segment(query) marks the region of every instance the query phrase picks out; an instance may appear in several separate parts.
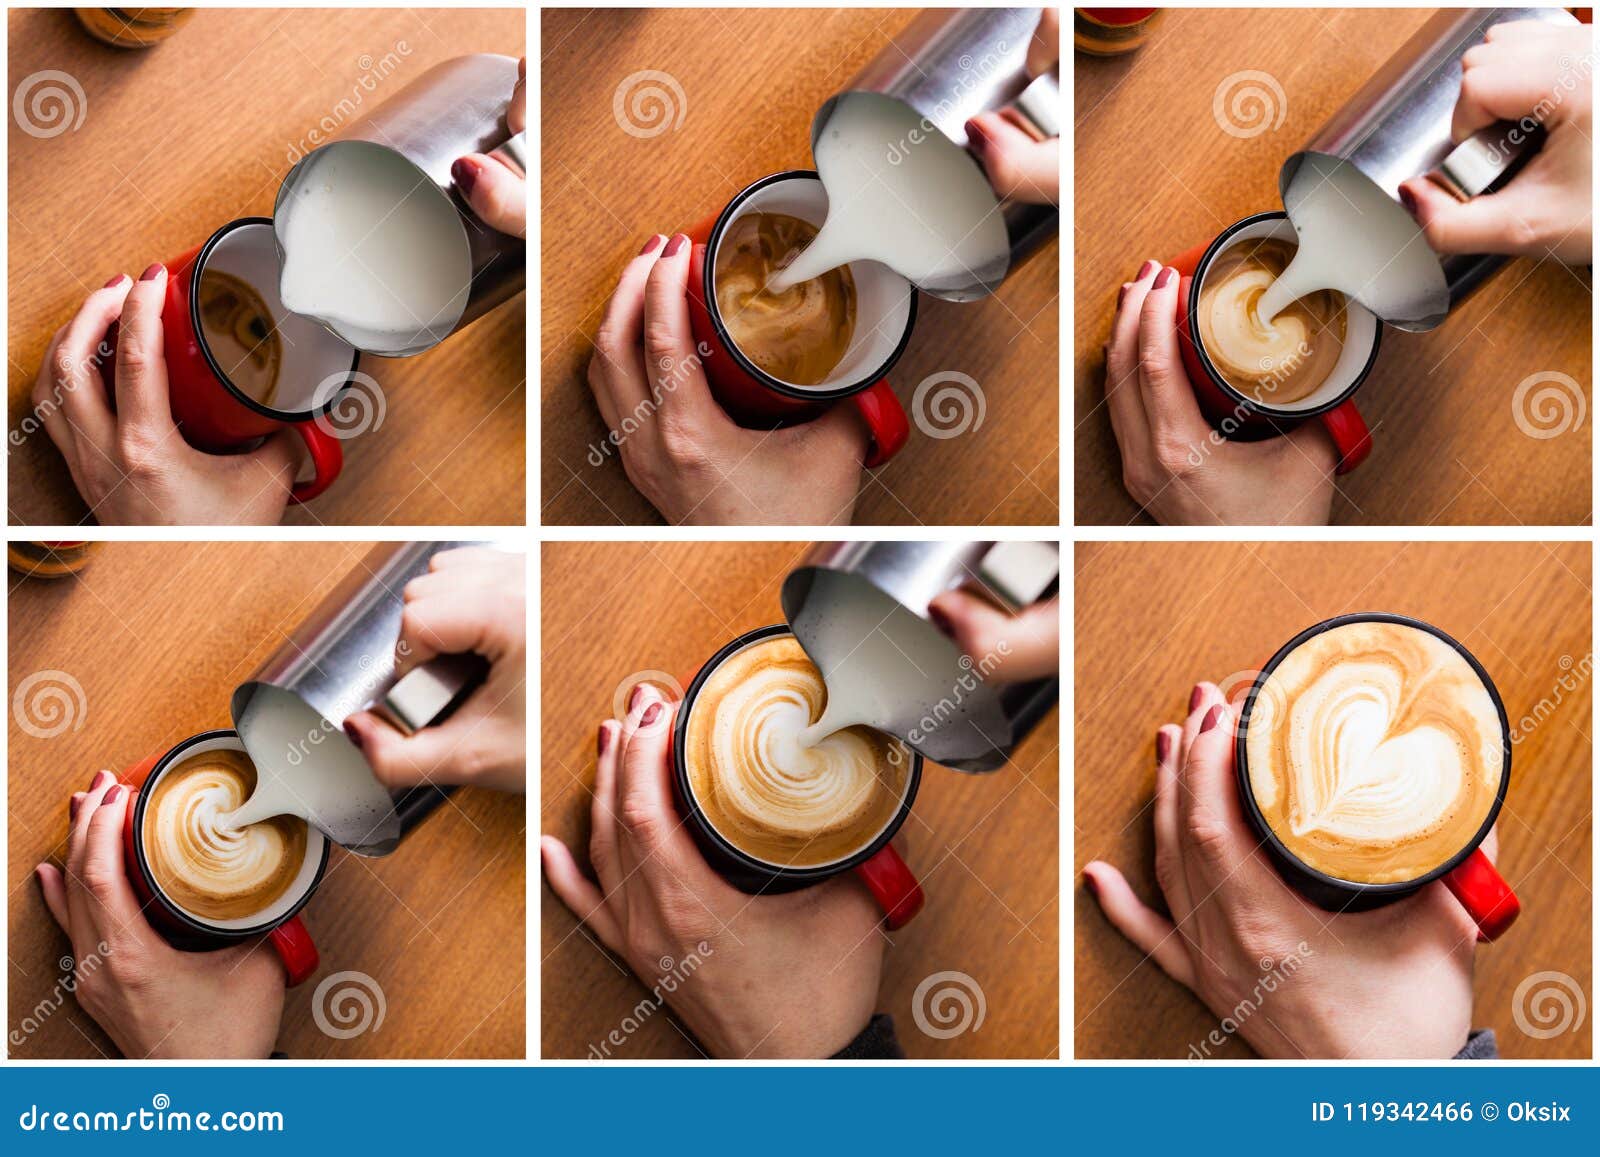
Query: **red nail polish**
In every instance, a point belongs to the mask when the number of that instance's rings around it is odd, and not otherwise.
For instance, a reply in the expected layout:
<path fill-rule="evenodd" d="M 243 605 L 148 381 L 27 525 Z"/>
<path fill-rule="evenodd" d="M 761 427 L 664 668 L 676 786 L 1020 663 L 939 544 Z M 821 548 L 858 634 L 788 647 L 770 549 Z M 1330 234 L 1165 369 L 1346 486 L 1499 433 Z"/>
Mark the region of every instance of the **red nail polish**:
<path fill-rule="evenodd" d="M 107 805 L 113 804 L 122 796 L 124 789 L 120 783 L 108 790 L 103 802 Z"/>
<path fill-rule="evenodd" d="M 1170 734 L 1165 731 L 1158 731 L 1156 738 L 1156 750 L 1159 763 L 1163 764 L 1167 761 L 1170 750 Z"/>
<path fill-rule="evenodd" d="M 92 792 L 99 789 L 111 776 L 109 772 L 103 769 L 97 772 L 92 779 L 88 790 Z"/>
<path fill-rule="evenodd" d="M 1146 260 L 1141 266 L 1136 276 L 1135 281 L 1141 281 L 1149 277 L 1159 268 L 1158 263 L 1152 260 Z"/>
<path fill-rule="evenodd" d="M 351 742 L 358 750 L 362 749 L 362 738 L 359 731 L 351 719 L 347 719 L 344 723 L 343 728 L 347 736 Z"/>
<path fill-rule="evenodd" d="M 606 726 L 602 725 L 598 730 L 597 743 L 597 755 L 604 756 L 608 750 L 610 745 L 610 731 Z"/>
<path fill-rule="evenodd" d="M 1165 267 L 1157 276 L 1154 283 L 1154 288 L 1159 290 L 1164 289 L 1172 284 L 1177 275 L 1177 271 L 1170 267 Z"/>
<path fill-rule="evenodd" d="M 668 258 L 675 257 L 684 247 L 687 243 L 688 239 L 686 235 L 680 233 L 673 235 L 661 256 Z"/>
<path fill-rule="evenodd" d="M 641 726 L 648 726 L 654 724 L 660 716 L 662 711 L 663 705 L 658 701 L 650 704 L 641 718 Z"/>
<path fill-rule="evenodd" d="M 1085 874 L 1084 879 L 1085 885 L 1089 893 L 1093 896 L 1099 898 L 1099 887 L 1095 879 L 1092 875 Z"/>
<path fill-rule="evenodd" d="M 992 141 L 980 121 L 975 118 L 968 120 L 964 126 L 970 148 L 984 155 L 989 151 Z"/>
<path fill-rule="evenodd" d="M 1193 689 L 1187 710 L 1191 713 L 1197 709 L 1204 695 L 1203 686 L 1197 685 Z"/>
<path fill-rule="evenodd" d="M 645 256 L 653 253 L 661 246 L 665 239 L 663 235 L 657 234 L 648 239 L 644 246 L 639 252 L 638 256 Z"/>
<path fill-rule="evenodd" d="M 1215 704 L 1208 712 L 1200 728 L 1200 733 L 1205 733 L 1212 729 L 1216 726 L 1223 711 L 1223 705 Z"/>
<path fill-rule="evenodd" d="M 1127 291 L 1128 287 L 1125 283 L 1119 289 L 1116 302 L 1116 307 L 1119 311 L 1123 304 Z"/>
<path fill-rule="evenodd" d="M 111 288 L 120 285 L 126 276 L 123 273 L 119 273 L 106 282 L 103 288 Z"/>
<path fill-rule="evenodd" d="M 1408 189 L 1401 185 L 1398 191 L 1399 198 L 1404 208 L 1414 216 L 1417 209 L 1417 202 L 1414 194 Z"/>
<path fill-rule="evenodd" d="M 467 158 L 463 157 L 454 161 L 451 167 L 451 177 L 464 196 L 470 196 L 478 176 L 475 164 Z"/>
<path fill-rule="evenodd" d="M 69 819 L 75 819 L 80 809 L 82 801 L 81 797 L 75 794 L 69 800 Z"/>
<path fill-rule="evenodd" d="M 158 262 L 150 265 L 141 275 L 139 280 L 143 282 L 148 282 L 157 279 L 165 270 L 164 266 Z"/>
<path fill-rule="evenodd" d="M 630 713 L 637 710 L 643 700 L 645 684 L 642 682 L 635 685 L 629 695 L 627 709 Z"/>
<path fill-rule="evenodd" d="M 954 626 L 948 614 L 938 607 L 931 605 L 928 609 L 929 619 L 940 632 L 948 636 L 954 636 Z"/>

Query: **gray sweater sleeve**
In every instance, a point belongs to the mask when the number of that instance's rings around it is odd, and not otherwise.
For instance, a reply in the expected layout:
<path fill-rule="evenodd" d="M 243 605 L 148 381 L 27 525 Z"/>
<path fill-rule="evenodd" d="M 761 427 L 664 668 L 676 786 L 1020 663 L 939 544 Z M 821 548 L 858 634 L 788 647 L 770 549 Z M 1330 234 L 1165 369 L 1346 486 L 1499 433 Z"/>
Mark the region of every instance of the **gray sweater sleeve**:
<path fill-rule="evenodd" d="M 1485 1029 L 1471 1032 L 1465 1045 L 1452 1059 L 1457 1060 L 1492 1060 L 1499 1059 L 1499 1055 L 1495 1035 L 1492 1029 Z"/>
<path fill-rule="evenodd" d="M 872 1016 L 868 1024 L 856 1038 L 829 1059 L 839 1060 L 871 1060 L 904 1059 L 905 1055 L 898 1043 L 892 1017 L 882 1014 Z"/>

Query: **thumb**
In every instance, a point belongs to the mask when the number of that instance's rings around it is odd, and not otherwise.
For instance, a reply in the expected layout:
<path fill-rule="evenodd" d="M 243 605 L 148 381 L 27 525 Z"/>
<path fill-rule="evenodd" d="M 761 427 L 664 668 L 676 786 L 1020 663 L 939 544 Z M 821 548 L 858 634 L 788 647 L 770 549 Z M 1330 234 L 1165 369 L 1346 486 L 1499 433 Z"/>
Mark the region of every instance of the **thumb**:
<path fill-rule="evenodd" d="M 1514 181 L 1501 191 L 1462 202 L 1430 180 L 1418 177 L 1401 184 L 1401 197 L 1423 230 L 1428 244 L 1440 254 L 1483 253 L 1519 255 L 1538 251 L 1535 226 L 1539 211 L 1535 196 L 1523 190 L 1532 188 L 1523 181 Z"/>
<path fill-rule="evenodd" d="M 455 160 L 450 172 L 456 185 L 481 220 L 501 233 L 526 238 L 526 184 L 525 177 L 493 158 L 480 154 L 470 154 Z"/>

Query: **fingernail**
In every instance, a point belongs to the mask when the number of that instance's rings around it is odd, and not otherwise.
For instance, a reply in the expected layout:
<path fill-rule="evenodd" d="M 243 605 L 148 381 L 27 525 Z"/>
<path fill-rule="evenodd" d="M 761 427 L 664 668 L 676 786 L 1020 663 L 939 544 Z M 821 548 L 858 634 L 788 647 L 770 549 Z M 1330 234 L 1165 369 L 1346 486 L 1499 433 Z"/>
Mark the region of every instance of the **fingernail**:
<path fill-rule="evenodd" d="M 122 796 L 124 789 L 121 784 L 116 784 L 106 795 L 103 802 L 108 805 L 114 804 Z"/>
<path fill-rule="evenodd" d="M 1145 279 L 1155 272 L 1158 267 L 1158 263 L 1152 260 L 1146 260 L 1141 266 L 1136 276 L 1135 281 L 1141 281 Z"/>
<path fill-rule="evenodd" d="M 1125 283 L 1120 287 L 1117 297 L 1116 304 L 1116 308 L 1120 310 L 1126 295 L 1129 286 Z"/>
<path fill-rule="evenodd" d="M 979 120 L 974 118 L 968 120 L 964 125 L 968 140 L 969 146 L 979 152 L 987 152 L 992 141 Z"/>
<path fill-rule="evenodd" d="M 644 256 L 654 253 L 662 244 L 666 240 L 663 235 L 657 234 L 649 238 L 642 249 L 639 252 L 638 256 Z"/>
<path fill-rule="evenodd" d="M 1084 880 L 1086 888 L 1092 896 L 1098 898 L 1099 894 L 1099 887 L 1094 877 L 1086 873 L 1084 876 Z"/>
<path fill-rule="evenodd" d="M 363 741 L 362 736 L 356 725 L 352 719 L 346 719 L 343 725 L 344 730 L 351 743 L 360 751 L 363 746 Z"/>
<path fill-rule="evenodd" d="M 111 777 L 109 772 L 103 769 L 97 772 L 92 779 L 88 790 L 93 791 L 97 790 Z"/>
<path fill-rule="evenodd" d="M 659 702 L 653 702 L 645 711 L 641 719 L 641 726 L 648 726 L 654 724 L 660 716 L 663 705 Z"/>
<path fill-rule="evenodd" d="M 1417 208 L 1417 204 L 1415 196 L 1411 191 L 1403 186 L 1401 186 L 1398 191 L 1399 198 L 1404 208 L 1410 213 L 1414 215 Z"/>
<path fill-rule="evenodd" d="M 1202 686 L 1196 685 L 1193 689 L 1187 710 L 1191 713 L 1196 710 L 1203 698 L 1204 691 Z"/>
<path fill-rule="evenodd" d="M 69 819 L 75 819 L 80 809 L 82 801 L 80 796 L 74 794 L 69 800 Z"/>
<path fill-rule="evenodd" d="M 940 632 L 948 636 L 954 636 L 954 628 L 953 623 L 946 612 L 935 606 L 929 606 L 928 611 L 929 619 Z"/>
<path fill-rule="evenodd" d="M 610 745 L 610 730 L 603 724 L 599 729 L 597 739 L 597 755 L 604 756 L 608 750 Z"/>
<path fill-rule="evenodd" d="M 687 243 L 688 239 L 686 235 L 679 233 L 673 236 L 663 252 L 662 256 L 668 258 L 676 256 L 684 247 Z"/>
<path fill-rule="evenodd" d="M 125 280 L 126 274 L 119 273 L 106 282 L 103 288 L 111 288 L 119 285 Z"/>
<path fill-rule="evenodd" d="M 474 163 L 465 156 L 454 161 L 451 167 L 451 177 L 464 196 L 470 196 L 478 176 L 478 172 Z"/>
<path fill-rule="evenodd" d="M 636 711 L 643 701 L 646 684 L 642 682 L 635 685 L 629 696 L 627 708 L 629 712 Z"/>
<path fill-rule="evenodd" d="M 1223 704 L 1215 704 L 1208 712 L 1201 725 L 1200 733 L 1205 733 L 1212 729 L 1216 726 L 1223 711 Z"/>
<path fill-rule="evenodd" d="M 1165 267 L 1156 278 L 1153 287 L 1159 290 L 1170 286 L 1177 275 L 1177 271 L 1170 267 Z"/>
<path fill-rule="evenodd" d="M 164 266 L 158 262 L 150 265 L 141 275 L 139 280 L 143 282 L 155 281 L 165 270 Z"/>
<path fill-rule="evenodd" d="M 1158 731 L 1156 738 L 1156 751 L 1159 763 L 1163 764 L 1167 761 L 1170 750 L 1170 734 L 1165 731 Z"/>

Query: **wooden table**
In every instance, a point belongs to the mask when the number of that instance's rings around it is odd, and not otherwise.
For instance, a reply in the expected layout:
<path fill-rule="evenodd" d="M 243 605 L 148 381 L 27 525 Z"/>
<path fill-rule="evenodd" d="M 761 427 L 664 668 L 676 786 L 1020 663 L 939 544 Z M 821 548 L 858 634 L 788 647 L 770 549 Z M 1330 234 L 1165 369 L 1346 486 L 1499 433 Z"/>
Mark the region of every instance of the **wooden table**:
<path fill-rule="evenodd" d="M 797 10 L 655 9 L 634 11 L 545 9 L 542 22 L 542 519 L 546 524 L 637 524 L 660 521 L 611 456 L 598 468 L 587 457 L 606 432 L 584 377 L 597 327 L 621 269 L 651 234 L 687 228 L 764 174 L 811 166 L 810 125 L 815 111 L 904 28 L 914 11 L 842 8 Z M 1059 249 L 1053 241 L 987 301 L 957 305 L 922 297 L 912 344 L 890 376 L 909 414 L 916 385 L 935 373 L 954 370 L 975 378 L 984 396 L 985 418 L 975 430 L 939 441 L 913 428 L 910 442 L 889 465 L 863 476 L 855 518 L 861 524 L 1055 524 L 1059 522 Z M 681 126 L 643 139 L 623 131 L 613 113 L 613 97 L 630 76 L 645 69 L 669 73 L 683 91 Z"/>
<path fill-rule="evenodd" d="M 1495 1028 L 1503 1055 L 1514 1058 L 1589 1057 L 1591 1028 L 1540 1041 L 1515 1023 L 1513 994 L 1523 979 L 1542 970 L 1561 971 L 1592 995 L 1591 760 L 1591 552 L 1589 544 L 1093 543 L 1078 546 L 1076 565 L 1076 747 L 1075 869 L 1100 858 L 1120 867 L 1146 902 L 1157 902 L 1149 805 L 1154 784 L 1156 727 L 1181 719 L 1193 681 L 1220 681 L 1259 665 L 1298 630 L 1330 616 L 1360 610 L 1387 610 L 1413 615 L 1449 631 L 1481 660 L 1495 681 L 1514 725 L 1526 715 L 1538 717 L 1515 746 L 1511 789 L 1499 821 L 1501 868 L 1525 906 L 1517 927 L 1478 954 L 1473 1025 Z M 1080 1058 L 1181 1057 L 1217 1025 L 1216 1018 L 1112 929 L 1085 888 L 1076 887 L 1075 1053 Z M 1246 1047 L 1233 1041 L 1221 1055 L 1247 1056 Z"/>
<path fill-rule="evenodd" d="M 80 128 L 41 139 L 9 124 L 9 421 L 14 431 L 30 409 L 30 390 L 51 336 L 118 270 L 136 278 L 151 261 L 174 259 L 235 217 L 271 214 L 276 190 L 315 128 L 338 127 L 446 58 L 481 51 L 521 54 L 526 22 L 521 10 L 202 9 L 171 39 L 148 51 L 115 50 L 89 38 L 69 10 L 14 9 L 9 13 L 10 73 L 18 81 L 42 70 L 66 71 L 83 88 L 85 115 Z M 385 405 L 381 426 L 346 441 L 344 474 L 327 494 L 286 514 L 288 524 L 519 524 L 524 521 L 525 457 L 526 297 L 518 296 L 435 350 L 411 359 L 363 358 L 363 369 L 379 381 Z M 77 524 L 88 517 L 59 454 L 42 430 L 10 452 L 10 524 Z"/>
<path fill-rule="evenodd" d="M 10 686 L 38 671 L 66 672 L 82 689 L 77 728 L 43 739 L 21 729 L 17 712 L 9 720 L 9 979 L 12 1025 L 54 990 L 68 942 L 52 921 L 31 872 L 45 858 L 59 862 L 65 851 L 68 797 L 101 768 L 121 769 L 198 731 L 229 726 L 229 695 L 344 575 L 361 563 L 371 544 L 315 543 L 103 543 L 82 576 L 54 581 L 10 578 Z M 295 1058 L 519 1058 L 525 1056 L 524 800 L 491 792 L 459 791 L 389 858 L 368 860 L 335 850 L 323 884 L 303 915 L 320 948 L 322 966 L 311 982 L 289 992 L 277 1047 Z M 316 983 L 342 969 L 363 971 L 381 987 L 387 1010 L 379 1030 L 345 1040 L 331 1039 L 313 1023 Z M 74 1001 L 68 1001 L 21 1044 L 12 1041 L 12 1059 L 114 1057 L 116 1048 Z"/>
<path fill-rule="evenodd" d="M 967 776 L 928 765 L 912 816 L 902 830 L 908 861 L 919 873 L 928 897 L 925 911 L 893 937 L 877 1008 L 895 1017 L 900 1041 L 913 1058 L 1058 1058 L 1058 716 L 1053 712 L 1020 745 L 1010 766 L 989 776 Z M 595 732 L 630 675 L 653 669 L 686 679 L 715 650 L 747 629 L 782 621 L 777 589 L 806 547 L 795 543 L 546 543 L 543 549 L 543 747 L 542 830 L 563 839 L 586 863 Z M 581 1057 L 647 995 L 644 986 L 586 936 L 558 898 L 542 890 L 542 1055 L 547 1058 Z M 967 973 L 981 987 L 988 1011 L 980 1030 L 940 1041 L 918 1032 L 912 1012 L 912 994 L 922 979 L 945 969 Z M 653 1017 L 613 1055 L 626 1059 L 692 1057 L 699 1053 L 666 1017 Z"/>
<path fill-rule="evenodd" d="M 1117 291 L 1147 257 L 1166 261 L 1251 213 L 1282 208 L 1276 182 L 1280 166 L 1432 14 L 1429 10 L 1354 9 L 1168 10 L 1150 44 L 1131 56 L 1108 60 L 1074 56 L 1076 159 L 1075 517 L 1078 524 L 1120 525 L 1145 518 L 1122 488 L 1120 459 L 1104 403 L 1105 375 L 1101 347 L 1108 339 Z M 1525 437 L 1512 416 L 1518 383 L 1539 372 L 1566 374 L 1588 395 L 1591 387 L 1591 273 L 1549 260 L 1514 262 L 1430 334 L 1384 333 L 1378 365 L 1359 393 L 1362 413 L 1374 431 L 1374 452 L 1363 466 L 1338 482 L 1334 521 L 1376 524 L 1582 524 L 1591 520 L 1591 419 L 1553 438 Z M 1283 89 L 1282 124 L 1245 140 L 1226 135 L 1213 116 L 1213 96 L 1228 76 L 1245 69 L 1269 73 Z"/>

